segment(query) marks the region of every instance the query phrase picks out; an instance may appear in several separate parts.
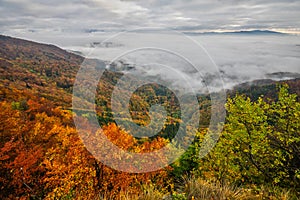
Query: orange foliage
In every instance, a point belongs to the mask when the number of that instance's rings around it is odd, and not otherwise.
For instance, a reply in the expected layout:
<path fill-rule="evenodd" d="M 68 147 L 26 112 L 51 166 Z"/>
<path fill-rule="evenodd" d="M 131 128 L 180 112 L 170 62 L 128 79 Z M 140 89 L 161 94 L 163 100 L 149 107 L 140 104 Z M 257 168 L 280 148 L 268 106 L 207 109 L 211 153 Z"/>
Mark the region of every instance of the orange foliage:
<path fill-rule="evenodd" d="M 88 152 L 81 140 L 93 139 L 94 135 L 79 136 L 75 128 L 71 111 L 65 109 L 70 108 L 72 86 L 78 69 L 84 58 L 70 53 L 51 45 L 45 45 L 4 36 L 0 36 L 1 47 L 0 52 L 0 175 L 0 199 L 12 199 L 45 198 L 49 199 L 68 198 L 75 198 L 90 199 L 100 194 L 108 194 L 112 198 L 117 198 L 121 191 L 134 194 L 140 192 L 142 183 L 154 182 L 163 185 L 167 178 L 167 171 L 163 170 L 145 174 L 132 174 L 117 171 L 106 166 L 94 158 L 92 154 Z M 168 141 L 161 138 L 141 142 L 114 124 L 110 124 L 102 129 L 109 140 L 123 150 L 139 153 L 151 152 L 164 146 Z M 107 72 L 105 84 L 99 86 L 101 92 L 96 96 L 103 105 L 96 109 L 107 111 L 110 106 L 109 97 L 116 79 L 120 74 Z M 119 155 L 105 155 L 111 158 Z M 120 165 L 127 164 L 122 159 Z M 86 119 L 82 119 L 88 125 Z M 99 146 L 104 144 L 94 144 Z M 164 162 L 164 158 L 159 158 Z"/>
<path fill-rule="evenodd" d="M 90 199 L 100 194 L 105 194 L 113 198 L 117 198 L 121 191 L 128 193 L 136 194 L 141 192 L 141 184 L 150 183 L 151 180 L 162 185 L 166 182 L 167 176 L 166 170 L 143 174 L 133 174 L 117 171 L 104 165 L 93 157 L 86 149 L 84 145 L 75 128 L 72 119 L 72 114 L 68 111 L 56 106 L 44 98 L 39 98 L 29 93 L 25 93 L 14 88 L 12 89 L 16 91 L 14 99 L 18 100 L 23 98 L 18 95 L 26 96 L 30 99 L 26 101 L 26 109 L 21 109 L 17 106 L 12 106 L 14 102 L 0 101 L 0 137 L 1 141 L 0 146 L 0 159 L 1 163 L 0 168 L 0 188 L 1 190 L 0 199 L 27 198 L 32 197 L 53 199 L 71 197 L 80 197 L 86 199 Z M 135 152 L 148 152 L 163 147 L 167 141 L 161 138 L 141 143 L 131 135 L 114 124 L 110 124 L 102 129 L 111 142 L 124 149 Z"/>

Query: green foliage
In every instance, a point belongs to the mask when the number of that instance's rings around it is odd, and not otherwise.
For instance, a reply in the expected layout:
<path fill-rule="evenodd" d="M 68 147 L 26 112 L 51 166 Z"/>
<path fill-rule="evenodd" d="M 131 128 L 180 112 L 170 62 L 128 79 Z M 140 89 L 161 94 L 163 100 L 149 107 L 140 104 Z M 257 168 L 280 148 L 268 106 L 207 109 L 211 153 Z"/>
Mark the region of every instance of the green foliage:
<path fill-rule="evenodd" d="M 26 100 L 22 100 L 18 102 L 15 102 L 15 101 L 11 103 L 12 109 L 15 110 L 24 111 L 28 109 L 29 107 Z"/>
<path fill-rule="evenodd" d="M 199 134 L 198 135 L 195 139 L 195 140 L 190 146 L 184 154 L 179 158 L 177 162 L 173 163 L 172 166 L 173 169 L 171 173 L 174 178 L 177 179 L 181 179 L 183 175 L 185 175 L 189 176 L 194 173 L 199 168 L 200 162 L 199 155 L 198 157 L 200 147 Z"/>
<path fill-rule="evenodd" d="M 187 200 L 186 196 L 184 195 L 186 194 L 176 193 L 172 195 L 172 200 Z"/>
<path fill-rule="evenodd" d="M 300 156 L 300 124 L 299 120 L 300 112 L 300 104 L 297 100 L 297 95 L 293 94 L 289 94 L 287 85 L 283 85 L 279 87 L 278 100 L 270 103 L 265 102 L 261 97 L 254 101 L 242 95 L 236 95 L 233 99 L 229 98 L 226 107 L 228 114 L 226 123 L 220 140 L 214 150 L 208 157 L 202 160 L 203 164 L 200 168 L 205 175 L 215 177 L 221 181 L 228 180 L 237 184 L 255 184 L 259 185 L 263 184 L 276 185 L 288 188 L 292 188 L 299 191 L 300 185 L 299 173 L 300 165 L 299 154 Z"/>

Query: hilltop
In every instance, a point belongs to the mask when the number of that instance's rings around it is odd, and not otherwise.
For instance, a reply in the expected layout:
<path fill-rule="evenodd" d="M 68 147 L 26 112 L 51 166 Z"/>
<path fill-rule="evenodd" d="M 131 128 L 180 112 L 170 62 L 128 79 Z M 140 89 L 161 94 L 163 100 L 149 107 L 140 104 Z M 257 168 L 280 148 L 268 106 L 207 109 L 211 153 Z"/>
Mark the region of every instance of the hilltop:
<path fill-rule="evenodd" d="M 56 103 L 61 104 L 70 103 L 70 96 L 66 93 L 70 93 L 76 74 L 84 58 L 78 55 L 69 52 L 53 45 L 43 44 L 15 38 L 0 35 L 0 76 L 1 90 L 15 88 L 23 91 L 26 90 L 36 95 L 50 99 Z"/>

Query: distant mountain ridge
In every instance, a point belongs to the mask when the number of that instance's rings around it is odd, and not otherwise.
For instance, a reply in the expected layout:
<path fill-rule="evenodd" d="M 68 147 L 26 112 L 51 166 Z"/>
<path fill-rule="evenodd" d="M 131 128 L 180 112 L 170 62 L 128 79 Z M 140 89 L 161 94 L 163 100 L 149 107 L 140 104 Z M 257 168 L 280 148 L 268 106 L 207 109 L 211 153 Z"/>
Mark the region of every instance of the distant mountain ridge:
<path fill-rule="evenodd" d="M 185 34 L 196 35 L 286 35 L 286 33 L 279 32 L 275 31 L 265 30 L 251 30 L 249 31 L 238 31 L 220 32 L 185 32 Z"/>

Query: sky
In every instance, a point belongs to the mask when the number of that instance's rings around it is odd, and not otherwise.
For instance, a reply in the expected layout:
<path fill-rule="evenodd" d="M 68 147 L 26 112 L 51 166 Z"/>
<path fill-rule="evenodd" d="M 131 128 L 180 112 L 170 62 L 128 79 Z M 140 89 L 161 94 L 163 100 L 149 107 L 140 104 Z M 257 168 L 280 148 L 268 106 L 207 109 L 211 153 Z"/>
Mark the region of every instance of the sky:
<path fill-rule="evenodd" d="M 299 0 L 205 0 L 81 0 L 53 0 L 49 1 L 43 0 L 0 0 L 0 33 L 11 35 L 21 35 L 27 32 L 35 32 L 47 34 L 104 31 L 116 31 L 125 30 L 142 27 L 160 27 L 188 31 L 197 31 L 201 32 L 210 31 L 225 31 L 248 30 L 258 29 L 263 30 L 273 30 L 292 33 L 300 33 L 300 4 Z"/>

